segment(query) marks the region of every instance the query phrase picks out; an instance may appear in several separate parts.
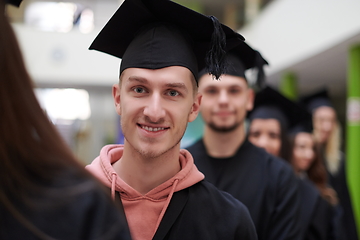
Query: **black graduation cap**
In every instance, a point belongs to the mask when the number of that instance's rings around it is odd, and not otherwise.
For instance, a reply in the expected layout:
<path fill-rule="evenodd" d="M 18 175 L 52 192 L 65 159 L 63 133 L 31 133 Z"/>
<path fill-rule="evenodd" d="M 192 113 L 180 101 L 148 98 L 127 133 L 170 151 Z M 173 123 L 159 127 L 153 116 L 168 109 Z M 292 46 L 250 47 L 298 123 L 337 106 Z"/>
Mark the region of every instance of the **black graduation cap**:
<path fill-rule="evenodd" d="M 172 66 L 183 66 L 188 68 L 194 75 L 197 80 L 198 70 L 208 66 L 210 72 L 218 78 L 223 72 L 221 63 L 225 52 L 241 43 L 244 39 L 241 35 L 235 32 L 227 26 L 220 24 L 215 17 L 208 17 L 168 0 L 125 0 L 116 12 L 101 31 L 91 45 L 89 49 L 94 49 L 123 59 L 120 68 L 120 74 L 124 69 L 132 67 L 152 69 L 157 69 Z"/>
<path fill-rule="evenodd" d="M 263 68 L 264 64 L 268 65 L 268 62 L 264 59 L 260 53 L 249 46 L 246 42 L 242 42 L 236 47 L 232 49 L 226 54 L 226 58 L 225 62 L 226 62 L 225 74 L 246 78 L 245 71 L 249 69 L 258 69 L 257 79 L 257 83 L 256 83 L 259 88 L 263 88 L 265 83 L 265 74 Z M 207 73 L 206 70 L 202 70 L 199 76 L 201 76 Z"/>
<path fill-rule="evenodd" d="M 289 134 L 292 135 L 296 135 L 296 134 L 301 132 L 310 133 L 310 135 L 313 131 L 312 119 L 310 118 L 306 120 L 304 120 L 302 121 L 289 130 Z M 310 113 L 309 115 L 311 116 Z"/>
<path fill-rule="evenodd" d="M 333 107 L 333 106 L 330 100 L 328 92 L 326 88 L 322 88 L 314 93 L 308 95 L 301 98 L 300 98 L 299 102 L 305 107 L 306 107 L 309 112 L 311 113 L 317 108 L 322 106 Z"/>
<path fill-rule="evenodd" d="M 22 1 L 23 0 L 5 0 L 5 4 L 6 3 L 13 5 L 17 7 L 19 7 Z"/>
<path fill-rule="evenodd" d="M 254 119 L 267 119 L 272 118 L 277 119 L 280 123 L 286 129 L 290 129 L 302 122 L 310 118 L 311 120 L 311 116 L 307 110 L 284 96 L 274 89 L 268 86 L 267 86 L 256 94 L 254 102 L 254 107 L 252 111 L 248 113 L 249 120 L 251 121 Z"/>

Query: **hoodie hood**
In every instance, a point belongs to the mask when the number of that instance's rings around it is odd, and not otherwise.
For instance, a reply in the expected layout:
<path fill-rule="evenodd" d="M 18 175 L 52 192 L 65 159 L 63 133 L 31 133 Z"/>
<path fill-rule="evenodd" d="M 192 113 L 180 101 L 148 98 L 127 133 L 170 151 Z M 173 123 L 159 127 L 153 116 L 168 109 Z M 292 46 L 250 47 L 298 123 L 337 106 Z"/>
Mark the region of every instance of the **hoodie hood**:
<path fill-rule="evenodd" d="M 117 190 L 120 194 L 121 198 L 127 218 L 131 234 L 133 239 L 152 239 L 171 200 L 173 193 L 189 187 L 203 180 L 204 176 L 197 168 L 191 155 L 187 150 L 182 149 L 179 153 L 179 161 L 182 169 L 173 177 L 143 195 L 123 181 L 117 174 L 112 166 L 112 164 L 119 160 L 123 154 L 123 145 L 107 145 L 101 149 L 100 155 L 89 165 L 85 168 L 104 184 L 111 189 L 113 199 Z"/>
<path fill-rule="evenodd" d="M 194 164 L 194 161 L 190 153 L 186 149 L 181 149 L 179 155 L 179 159 L 181 166 L 181 171 L 176 174 L 175 176 L 147 193 L 146 195 L 155 199 L 160 199 L 168 195 L 167 190 L 177 179 L 178 183 L 175 192 L 179 191 L 191 186 L 204 179 L 204 175 L 200 172 Z M 91 173 L 105 185 L 111 189 L 115 179 L 115 181 L 124 182 L 117 174 L 112 166 L 117 161 L 123 156 L 123 145 L 107 145 L 102 148 L 100 155 L 91 164 L 86 166 L 86 169 Z M 115 183 L 115 189 L 113 190 L 120 192 L 122 196 L 126 196 L 129 198 L 139 197 L 137 195 L 144 196 L 139 193 L 126 184 L 126 185 Z"/>

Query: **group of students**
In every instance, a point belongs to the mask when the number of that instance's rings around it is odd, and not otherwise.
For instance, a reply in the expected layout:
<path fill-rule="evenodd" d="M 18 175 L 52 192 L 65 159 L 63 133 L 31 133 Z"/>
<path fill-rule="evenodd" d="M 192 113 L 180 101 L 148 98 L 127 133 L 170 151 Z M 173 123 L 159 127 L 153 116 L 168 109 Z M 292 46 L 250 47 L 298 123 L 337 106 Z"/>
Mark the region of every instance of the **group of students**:
<path fill-rule="evenodd" d="M 114 144 L 103 147 L 99 155 L 85 170 L 68 149 L 37 102 L 14 34 L 6 17 L 1 13 L 0 30 L 0 108 L 2 113 L 0 143 L 0 203 L 0 239 L 207 239 L 281 240 L 286 239 L 356 239 L 356 235 L 346 236 L 350 221 L 342 225 L 347 208 L 343 207 L 341 186 L 336 183 L 343 168 L 344 160 L 330 160 L 326 146 L 329 142 L 323 130 L 315 131 L 315 139 L 300 123 L 309 124 L 310 114 L 272 88 L 264 86 L 264 74 L 262 66 L 267 63 L 260 54 L 245 43 L 243 37 L 218 21 L 215 17 L 208 17 L 168 0 L 125 0 L 95 39 L 90 48 L 121 58 L 119 82 L 112 87 L 115 109 L 121 117 L 121 125 L 125 140 L 123 145 Z M 180 143 L 188 122 L 194 121 L 200 112 L 205 123 L 204 136 L 186 149 L 180 149 Z M 258 68 L 257 93 L 250 87 L 244 72 L 252 68 Z M 271 148 L 262 144 L 264 132 L 272 138 Z M 323 152 L 316 152 L 315 147 L 320 139 Z M 287 141 L 287 130 L 291 130 L 293 140 Z M 282 155 L 283 150 L 292 150 L 290 155 Z M 267 124 L 261 121 L 270 120 L 270 128 L 266 130 Z M 286 143 L 292 143 L 292 148 L 285 147 Z M 3 2 L 0 11 L 5 12 Z"/>
<path fill-rule="evenodd" d="M 311 224 L 315 224 L 319 230 L 331 237 L 330 239 L 357 239 L 355 223 L 345 177 L 345 164 L 344 155 L 340 149 L 341 140 L 336 112 L 331 103 L 326 88 L 315 93 L 303 97 L 297 102 L 292 101 L 282 95 L 271 87 L 267 87 L 257 94 L 254 109 L 249 114 L 249 128 L 248 139 L 255 145 L 263 148 L 268 152 L 290 163 L 299 179 L 302 205 L 302 213 L 306 212 Z"/>

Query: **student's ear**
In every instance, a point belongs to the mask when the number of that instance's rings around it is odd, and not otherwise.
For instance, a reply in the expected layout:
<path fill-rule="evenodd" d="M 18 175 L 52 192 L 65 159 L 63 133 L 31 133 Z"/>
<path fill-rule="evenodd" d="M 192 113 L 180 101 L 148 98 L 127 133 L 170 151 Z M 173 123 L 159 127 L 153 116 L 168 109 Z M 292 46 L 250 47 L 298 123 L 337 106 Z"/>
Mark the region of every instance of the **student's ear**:
<path fill-rule="evenodd" d="M 195 120 L 199 112 L 200 108 L 201 101 L 202 97 L 202 94 L 201 93 L 197 93 L 194 100 L 190 113 L 189 112 L 188 122 L 191 122 Z"/>
<path fill-rule="evenodd" d="M 252 88 L 248 88 L 247 92 L 248 91 L 247 95 L 248 93 L 248 98 L 246 106 L 246 110 L 249 111 L 251 111 L 253 109 L 254 103 L 255 93 L 253 89 Z"/>
<path fill-rule="evenodd" d="M 118 115 L 121 115 L 120 102 L 120 83 L 119 83 L 112 85 L 112 93 L 114 101 L 116 111 Z"/>

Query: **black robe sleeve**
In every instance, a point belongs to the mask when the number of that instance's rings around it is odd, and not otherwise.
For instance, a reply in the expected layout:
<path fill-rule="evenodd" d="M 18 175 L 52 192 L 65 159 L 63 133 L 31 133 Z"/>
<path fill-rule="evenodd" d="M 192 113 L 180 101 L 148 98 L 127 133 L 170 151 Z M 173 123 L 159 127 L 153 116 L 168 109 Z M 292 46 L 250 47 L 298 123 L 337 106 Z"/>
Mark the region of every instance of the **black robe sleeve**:
<path fill-rule="evenodd" d="M 303 239 L 308 240 L 335 240 L 336 238 L 334 231 L 333 225 L 334 211 L 333 207 L 326 201 L 321 197 L 320 193 L 317 189 L 309 180 L 305 178 L 306 179 L 299 179 L 299 187 L 301 199 L 301 210 L 300 214 L 303 238 Z"/>

